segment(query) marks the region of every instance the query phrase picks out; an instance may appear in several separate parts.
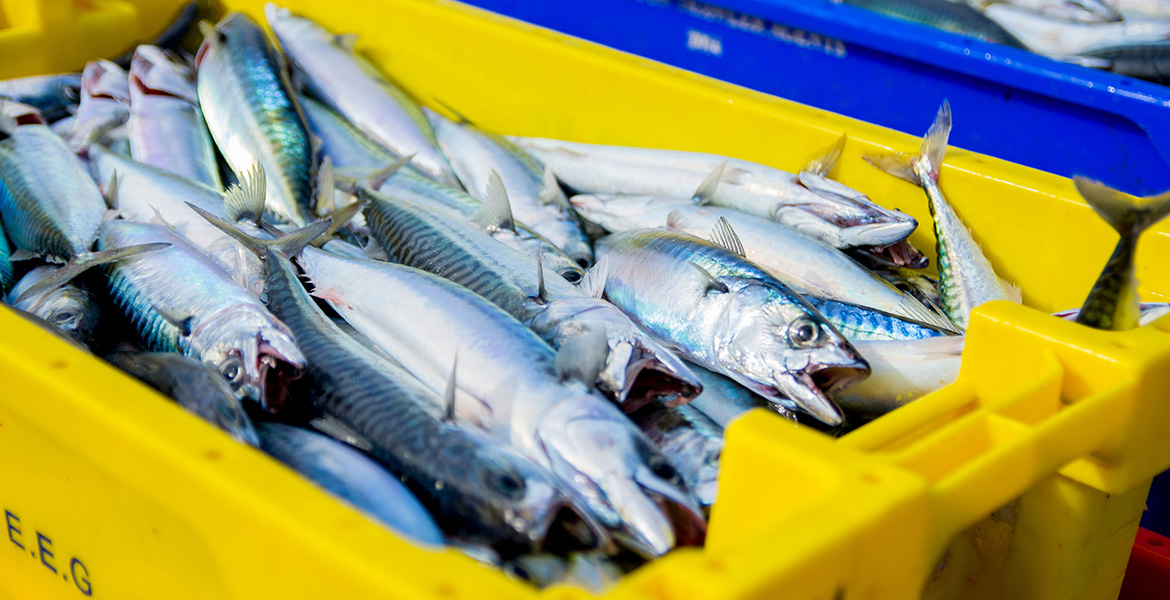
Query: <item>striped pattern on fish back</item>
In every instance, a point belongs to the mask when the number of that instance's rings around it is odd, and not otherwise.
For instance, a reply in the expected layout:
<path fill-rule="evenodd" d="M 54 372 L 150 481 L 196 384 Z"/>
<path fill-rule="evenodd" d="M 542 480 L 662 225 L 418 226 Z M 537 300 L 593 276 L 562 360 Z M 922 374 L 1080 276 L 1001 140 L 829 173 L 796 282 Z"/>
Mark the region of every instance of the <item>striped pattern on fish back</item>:
<path fill-rule="evenodd" d="M 172 352 L 187 353 L 189 346 L 178 327 L 170 323 L 152 308 L 148 295 L 142 287 L 134 284 L 125 274 L 125 270 L 113 264 L 105 267 L 110 295 L 113 302 L 120 311 L 129 318 L 134 327 L 139 340 L 145 349 L 160 352 Z"/>

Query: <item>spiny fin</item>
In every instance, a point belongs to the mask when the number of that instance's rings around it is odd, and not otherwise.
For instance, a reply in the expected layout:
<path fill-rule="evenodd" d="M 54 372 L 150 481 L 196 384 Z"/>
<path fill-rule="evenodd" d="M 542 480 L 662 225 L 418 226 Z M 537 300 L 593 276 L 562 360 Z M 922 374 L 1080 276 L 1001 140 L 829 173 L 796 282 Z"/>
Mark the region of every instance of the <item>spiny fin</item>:
<path fill-rule="evenodd" d="M 932 180 L 937 182 L 944 159 L 952 123 L 952 116 L 949 102 L 945 99 L 935 118 L 922 141 L 917 156 L 911 156 L 895 153 L 862 157 L 870 164 L 890 174 L 920 186 L 924 184 L 915 172 L 913 165 L 914 161 L 923 161 L 928 170 L 928 174 Z"/>
<path fill-rule="evenodd" d="M 352 33 L 346 33 L 334 36 L 334 44 L 343 49 L 348 51 L 353 52 L 356 45 L 359 39 L 359 35 Z"/>
<path fill-rule="evenodd" d="M 373 445 L 370 441 L 350 427 L 334 417 L 324 415 L 310 420 L 308 424 L 314 429 L 336 440 L 364 451 L 369 451 L 373 449 Z"/>
<path fill-rule="evenodd" d="M 693 196 L 693 200 L 699 204 L 708 204 L 714 196 L 718 186 L 728 165 L 728 161 L 723 161 L 712 170 L 704 179 L 696 190 Z"/>
<path fill-rule="evenodd" d="M 16 262 L 40 259 L 38 254 L 23 248 L 18 248 L 10 254 L 9 259 L 12 262 Z"/>
<path fill-rule="evenodd" d="M 327 214 L 336 210 L 335 197 L 335 189 L 334 172 L 331 158 L 327 156 L 323 159 L 318 171 L 316 191 L 316 208 L 317 214 Z"/>
<path fill-rule="evenodd" d="M 869 155 L 863 156 L 863 160 L 875 167 L 889 174 L 919 186 L 922 185 L 911 164 L 912 158 L 902 153 L 887 153 L 879 155 Z"/>
<path fill-rule="evenodd" d="M 329 228 L 322 234 L 321 239 L 326 241 L 336 235 L 338 231 L 349 223 L 358 213 L 362 211 L 367 202 L 358 198 L 356 201 L 339 208 L 331 212 L 326 215 L 332 222 Z"/>
<path fill-rule="evenodd" d="M 62 286 L 66 284 L 85 271 L 93 267 L 163 249 L 172 246 L 166 242 L 156 242 L 94 252 L 83 253 L 65 264 L 43 279 L 32 285 L 12 302 L 16 304 Z"/>
<path fill-rule="evenodd" d="M 685 216 L 680 209 L 675 209 L 668 214 L 665 226 L 667 229 L 675 231 L 683 231 L 685 228 L 684 222 Z"/>
<path fill-rule="evenodd" d="M 327 230 L 332 225 L 332 219 L 327 217 L 310 224 L 304 228 L 298 229 L 282 235 L 272 240 L 263 240 L 254 238 L 243 232 L 233 225 L 190 203 L 186 203 L 189 207 L 212 224 L 259 256 L 264 257 L 271 250 L 275 250 L 290 258 L 296 256 L 303 248 L 311 243 Z"/>
<path fill-rule="evenodd" d="M 745 250 L 739 237 L 725 217 L 720 216 L 717 221 L 710 235 L 710 241 L 720 247 L 742 258 L 746 258 Z"/>
<path fill-rule="evenodd" d="M 1022 289 L 1018 286 L 1000 278 L 1001 284 L 1004 290 L 1006 299 L 1018 304 L 1022 304 Z"/>
<path fill-rule="evenodd" d="M 445 409 L 444 420 L 454 424 L 456 415 L 455 409 L 456 393 L 457 387 L 456 382 L 456 378 L 458 363 L 458 354 L 457 351 L 453 359 L 451 374 L 444 392 L 443 398 Z"/>
<path fill-rule="evenodd" d="M 948 317 L 943 313 L 937 312 L 929 308 L 912 295 L 898 290 L 900 296 L 898 306 L 898 311 L 894 316 L 913 321 L 948 333 L 961 334 L 962 330 Z M 897 288 L 891 284 L 892 288 Z"/>
<path fill-rule="evenodd" d="M 548 295 L 545 283 L 542 258 L 543 250 L 543 243 L 538 241 L 536 256 L 537 264 L 538 288 L 536 298 L 539 304 L 548 304 Z"/>
<path fill-rule="evenodd" d="M 817 154 L 814 158 L 809 161 L 804 170 L 826 178 L 835 166 L 841 155 L 847 139 L 847 134 L 843 133 L 834 143 Z"/>
<path fill-rule="evenodd" d="M 509 198 L 502 179 L 495 170 L 491 169 L 485 186 L 483 201 L 473 220 L 489 232 L 501 230 L 516 232 L 516 227 Z"/>
<path fill-rule="evenodd" d="M 715 278 L 711 273 L 701 266 L 693 262 L 688 262 L 689 265 L 693 267 L 698 275 L 701 284 L 707 292 L 714 291 L 722 293 L 730 292 L 727 285 Z"/>
<path fill-rule="evenodd" d="M 556 204 L 563 210 L 570 206 L 569 202 L 562 189 L 556 176 L 550 167 L 545 166 L 542 178 L 542 187 L 537 197 L 545 204 Z"/>
<path fill-rule="evenodd" d="M 232 185 L 224 194 L 224 211 L 228 221 L 233 223 L 244 220 L 260 225 L 265 207 L 266 187 L 266 174 L 260 163 L 256 163 L 246 172 L 237 174 L 237 183 Z"/>
<path fill-rule="evenodd" d="M 603 256 L 585 273 L 577 287 L 587 295 L 600 300 L 603 296 L 608 276 L 609 266 L 608 256 Z"/>
<path fill-rule="evenodd" d="M 378 190 L 384 183 L 387 179 L 404 166 L 411 162 L 415 156 L 415 153 L 399 158 L 385 168 L 372 172 L 358 182 L 358 185 L 365 186 L 374 191 Z"/>
<path fill-rule="evenodd" d="M 1075 175 L 1074 180 L 1077 190 L 1098 215 L 1121 234 L 1138 235 L 1147 228 L 1170 214 L 1170 192 L 1148 197 L 1135 197 L 1110 188 L 1100 183 Z"/>
<path fill-rule="evenodd" d="M 381 245 L 377 243 L 375 239 L 371 236 L 366 245 L 362 248 L 363 252 L 369 259 L 389 262 L 390 258 Z"/>
<path fill-rule="evenodd" d="M 555 359 L 555 369 L 560 381 L 575 380 L 582 382 L 591 387 L 595 385 L 598 375 L 604 367 L 609 353 L 608 342 L 604 325 L 598 324 L 598 326 L 586 329 L 566 340 L 559 349 Z"/>

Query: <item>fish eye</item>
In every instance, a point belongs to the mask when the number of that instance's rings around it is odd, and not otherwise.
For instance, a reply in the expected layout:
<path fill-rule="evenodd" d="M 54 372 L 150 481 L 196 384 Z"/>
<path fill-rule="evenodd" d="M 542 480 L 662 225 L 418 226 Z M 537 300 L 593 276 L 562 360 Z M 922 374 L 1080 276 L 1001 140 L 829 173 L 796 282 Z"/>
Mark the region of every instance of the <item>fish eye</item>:
<path fill-rule="evenodd" d="M 578 258 L 575 262 L 583 269 L 589 269 L 592 265 L 590 260 L 586 258 Z"/>
<path fill-rule="evenodd" d="M 219 368 L 220 373 L 227 379 L 234 384 L 239 382 L 243 378 L 244 372 L 242 366 L 242 362 L 238 356 L 231 356 L 222 363 Z"/>
<path fill-rule="evenodd" d="M 63 325 L 72 321 L 77 317 L 77 313 L 72 310 L 63 310 L 52 314 L 50 322 L 55 325 Z"/>
<path fill-rule="evenodd" d="M 522 497 L 526 487 L 524 481 L 519 477 L 510 473 L 497 473 L 491 476 L 491 486 L 502 495 L 511 499 L 518 499 Z"/>
<path fill-rule="evenodd" d="M 570 283 L 574 284 L 579 282 L 582 278 L 580 271 L 568 269 L 561 273 L 561 276 Z"/>
<path fill-rule="evenodd" d="M 795 347 L 803 347 L 808 346 L 816 342 L 819 337 L 820 329 L 819 325 L 812 319 L 808 317 L 802 317 L 795 320 L 788 328 L 788 337 L 790 344 Z"/>
<path fill-rule="evenodd" d="M 657 455 L 651 457 L 649 461 L 649 467 L 652 473 L 657 477 L 668 482 L 675 482 L 678 476 L 676 468 L 663 456 Z"/>

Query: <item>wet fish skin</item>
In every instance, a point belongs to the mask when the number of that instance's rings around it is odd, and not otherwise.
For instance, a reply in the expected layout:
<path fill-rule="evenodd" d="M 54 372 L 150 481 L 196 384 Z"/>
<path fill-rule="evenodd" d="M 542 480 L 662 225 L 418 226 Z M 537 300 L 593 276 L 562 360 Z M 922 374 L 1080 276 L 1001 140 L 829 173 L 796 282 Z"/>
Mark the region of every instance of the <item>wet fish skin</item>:
<path fill-rule="evenodd" d="M 361 453 L 326 436 L 296 427 L 271 422 L 258 425 L 260 446 L 262 450 L 301 474 L 314 483 L 415 542 L 429 546 L 440 546 L 445 543 L 440 528 L 420 502 L 405 485 L 379 465 Z"/>
<path fill-rule="evenodd" d="M 1090 23 L 1107 22 L 1114 22 L 1122 20 L 1121 15 L 1112 7 L 1102 0 L 967 0 L 968 4 L 977 9 L 981 10 L 994 3 L 1003 2 L 1024 8 L 1058 21 L 1070 21 Z"/>
<path fill-rule="evenodd" d="M 631 416 L 637 425 L 676 467 L 687 486 L 704 507 L 715 503 L 720 461 L 723 448 L 723 428 L 700 410 L 689 405 L 675 407 L 647 406 Z"/>
<path fill-rule="evenodd" d="M 240 13 L 232 13 L 219 22 L 205 39 L 196 58 L 198 100 L 210 133 L 228 164 L 236 172 L 246 172 L 259 162 L 268 177 L 266 209 L 284 221 L 300 226 L 311 222 L 313 205 L 312 190 L 316 166 L 313 162 L 309 135 L 276 54 L 264 34 L 251 19 Z"/>
<path fill-rule="evenodd" d="M 985 9 L 984 14 L 1022 41 L 1026 47 L 1036 53 L 1059 58 L 1092 53 L 1097 50 L 1129 44 L 1160 42 L 1170 38 L 1170 23 L 1163 21 L 1127 21 L 1104 23 L 1081 23 L 1056 21 L 1023 8 L 1004 4 L 994 4 Z"/>
<path fill-rule="evenodd" d="M 56 260 L 66 260 L 91 249 L 106 210 L 105 202 L 85 168 L 62 139 L 45 125 L 25 125 L 16 128 L 11 137 L 0 142 L 0 211 L 7 234 L 16 247 Z"/>
<path fill-rule="evenodd" d="M 53 121 L 69 116 L 72 108 L 76 107 L 80 98 L 81 76 L 79 73 L 33 76 L 0 81 L 0 98 L 12 100 L 35 107 L 43 114 L 46 120 Z"/>
<path fill-rule="evenodd" d="M 692 368 L 703 385 L 703 392 L 688 405 L 701 412 L 718 426 L 725 429 L 737 418 L 748 411 L 759 408 L 779 413 L 791 418 L 782 408 L 765 400 L 761 397 L 728 377 L 693 364 Z"/>
<path fill-rule="evenodd" d="M 362 176 L 392 164 L 401 157 L 375 142 L 349 121 L 330 107 L 308 96 L 298 94 L 298 101 L 304 113 L 311 131 L 322 140 L 321 154 L 331 159 L 335 170 L 340 173 Z M 404 165 L 403 170 L 414 171 L 414 166 Z"/>
<path fill-rule="evenodd" d="M 455 122 L 432 111 L 424 110 L 435 131 L 439 145 L 451 161 L 453 168 L 471 196 L 483 201 L 492 171 L 496 173 L 503 182 L 515 217 L 549 240 L 584 268 L 593 264 L 593 254 L 581 225 L 556 181 L 546 179 L 545 168 L 522 149 L 505 138 L 485 131 L 467 122 Z"/>
<path fill-rule="evenodd" d="M 933 0 L 842 0 L 847 4 L 875 11 L 899 19 L 920 23 L 985 41 L 1023 48 L 1024 44 L 997 23 L 978 11 L 964 4 Z"/>
<path fill-rule="evenodd" d="M 764 397 L 787 408 L 805 411 L 832 426 L 841 423 L 841 413 L 824 392 L 853 384 L 868 375 L 868 367 L 849 343 L 814 307 L 782 283 L 732 252 L 699 238 L 663 229 L 646 229 L 614 234 L 599 241 L 596 248 L 609 259 L 604 295 L 639 324 L 690 361 L 729 376 Z"/>
<path fill-rule="evenodd" d="M 906 340 L 931 338 L 955 334 L 953 330 L 943 330 L 917 322 L 886 314 L 866 308 L 813 296 L 804 297 L 821 315 L 828 322 L 850 341 Z"/>
<path fill-rule="evenodd" d="M 102 225 L 98 243 L 100 250 L 154 242 L 170 243 L 170 248 L 116 263 L 107 269 L 111 297 L 120 310 L 130 318 L 145 348 L 156 351 L 176 352 L 197 358 L 215 368 L 229 380 L 237 395 L 260 402 L 269 410 L 276 411 L 284 404 L 288 382 L 299 376 L 304 366 L 304 358 L 287 327 L 270 314 L 259 300 L 233 281 L 230 276 L 188 242 L 163 226 L 114 220 Z"/>
<path fill-rule="evenodd" d="M 91 143 L 110 143 L 111 139 L 122 137 L 115 130 L 122 127 L 129 117 L 130 91 L 126 71 L 111 61 L 97 60 L 87 64 L 82 74 L 81 98 L 72 129 L 66 138 L 73 151 L 80 151 Z"/>
<path fill-rule="evenodd" d="M 24 292 L 30 287 L 56 271 L 60 267 L 47 265 L 42 265 L 31 270 L 22 277 L 12 289 L 9 298 L 13 307 L 33 314 L 82 344 L 87 345 L 93 341 L 93 334 L 100 317 L 100 308 L 94 296 L 85 288 L 69 283 L 41 294 L 24 298 Z"/>
<path fill-rule="evenodd" d="M 136 50 L 131 63 L 129 75 L 130 89 L 130 108 L 128 132 L 132 156 L 138 161 L 167 170 L 217 190 L 223 189 L 213 141 L 200 109 L 194 71 L 186 61 L 155 46 L 143 45 Z"/>
<path fill-rule="evenodd" d="M 343 115 L 372 138 L 399 156 L 413 156 L 412 164 L 429 176 L 444 184 L 459 188 L 459 183 L 446 159 L 438 148 L 434 133 L 415 102 L 387 80 L 353 51 L 354 38 L 334 36 L 312 20 L 294 15 L 286 9 L 268 3 L 265 8 L 267 22 L 276 34 L 292 64 L 305 75 L 304 80 L 314 95 Z"/>
<path fill-rule="evenodd" d="M 859 341 L 854 345 L 871 366 L 871 376 L 856 386 L 832 394 L 833 399 L 850 417 L 874 418 L 888 413 L 908 403 L 953 383 L 958 376 L 965 339 L 959 335 L 926 339 L 890 341 Z"/>
<path fill-rule="evenodd" d="M 258 446 L 260 442 L 256 429 L 230 386 L 219 371 L 196 359 L 169 352 L 119 352 L 104 357 L 106 361 L 160 392 L 193 414 L 225 431 L 234 439 L 247 445 Z"/>
<path fill-rule="evenodd" d="M 660 556 L 676 544 L 692 544 L 702 539 L 705 526 L 694 500 L 687 494 L 673 467 L 616 407 L 575 379 L 563 379 L 556 368 L 557 356 L 536 334 L 498 307 L 456 283 L 413 268 L 381 262 L 351 259 L 308 248 L 298 261 L 314 286 L 314 295 L 327 300 L 350 323 L 436 392 L 447 388 L 452 362 L 459 363 L 454 410 L 461 421 L 478 425 L 554 474 L 565 490 L 589 506 L 591 512 L 608 527 L 627 532 L 646 553 Z M 384 297 L 395 297 L 396 311 L 383 311 Z M 380 227 L 374 214 L 367 214 L 374 231 Z"/>

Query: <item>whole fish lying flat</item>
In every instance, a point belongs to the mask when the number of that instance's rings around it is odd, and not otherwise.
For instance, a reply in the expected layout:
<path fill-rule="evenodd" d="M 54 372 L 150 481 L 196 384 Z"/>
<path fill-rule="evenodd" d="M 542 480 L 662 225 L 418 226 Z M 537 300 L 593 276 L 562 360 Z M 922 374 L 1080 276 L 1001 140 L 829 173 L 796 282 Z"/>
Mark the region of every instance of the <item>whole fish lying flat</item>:
<path fill-rule="evenodd" d="M 668 229 L 700 237 L 717 236 L 730 242 L 738 240 L 746 259 L 762 267 L 798 292 L 854 304 L 942 328 L 952 327 L 948 320 L 923 306 L 918 300 L 899 291 L 829 244 L 777 222 L 734 210 L 648 196 L 603 196 L 577 195 L 570 200 L 584 217 L 613 232 L 664 226 Z"/>
<path fill-rule="evenodd" d="M 947 31 L 990 42 L 1003 44 L 1023 48 L 1024 44 L 1000 24 L 967 5 L 939 0 L 842 0 L 847 4 L 875 11 L 896 18 L 932 26 Z"/>
<path fill-rule="evenodd" d="M 35 76 L 5 80 L 0 80 L 0 98 L 11 100 L 37 108 L 49 122 L 67 117 L 80 100 L 81 75 L 77 73 L 64 74 Z"/>
<path fill-rule="evenodd" d="M 300 227 L 312 220 L 312 186 L 316 171 L 311 159 L 310 138 L 276 54 L 262 31 L 244 14 L 234 13 L 227 16 L 213 29 L 208 28 L 196 59 L 198 100 L 211 135 L 230 167 L 237 172 L 245 172 L 258 162 L 268 175 L 266 207 L 280 218 Z"/>
<path fill-rule="evenodd" d="M 1055 21 L 1020 7 L 1003 4 L 993 4 L 985 9 L 984 14 L 1012 33 L 1032 51 L 1041 54 L 1058 57 L 1091 53 L 1095 50 L 1130 44 L 1163 41 L 1170 38 L 1170 21 L 1124 21 L 1113 23 L 1079 23 Z"/>
<path fill-rule="evenodd" d="M 286 255 L 294 256 L 325 230 L 326 220 L 268 242 L 251 238 L 208 213 L 201 213 L 262 257 L 266 276 L 266 303 L 288 325 L 307 354 L 307 398 L 313 410 L 349 441 L 363 448 L 406 482 L 437 519 L 448 535 L 521 551 L 540 549 L 556 527 L 564 527 L 568 536 L 559 536 L 560 543 L 567 543 L 576 533 L 578 545 L 554 550 L 568 550 L 592 547 L 599 541 L 594 532 L 577 526 L 584 522 L 549 478 L 510 449 L 479 432 L 451 424 L 449 410 L 454 397 L 439 398 L 406 371 L 377 354 L 335 326 L 304 289 L 298 273 Z M 449 414 L 440 420 L 443 402 Z"/>
<path fill-rule="evenodd" d="M 157 47 L 143 45 L 136 50 L 130 69 L 130 113 L 128 125 L 131 153 L 135 160 L 167 170 L 217 190 L 222 188 L 214 146 L 199 106 L 194 71 L 186 61 Z"/>
<path fill-rule="evenodd" d="M 110 290 L 115 304 L 129 317 L 147 349 L 182 353 L 196 358 L 218 370 L 230 383 L 238 395 L 261 402 L 270 410 L 279 410 L 285 400 L 288 382 L 300 375 L 305 360 L 287 327 L 270 314 L 257 298 L 235 283 L 229 275 L 188 242 L 163 226 L 114 220 L 102 226 L 98 244 L 102 250 L 155 242 L 170 243 L 170 248 L 115 263 L 108 268 Z"/>
<path fill-rule="evenodd" d="M 1137 326 L 1140 316 L 1140 301 L 1134 261 L 1138 239 L 1144 231 L 1170 214 L 1170 192 L 1143 198 L 1131 196 L 1077 176 L 1074 180 L 1078 190 L 1097 214 L 1119 233 L 1120 237 L 1114 251 L 1087 297 L 1076 319 L 1078 323 L 1105 330 L 1126 330 Z"/>
<path fill-rule="evenodd" d="M 728 249 L 692 236 L 663 229 L 645 229 L 615 234 L 599 241 L 596 248 L 605 258 L 603 288 L 604 295 L 635 321 L 692 362 L 729 376 L 762 396 L 789 409 L 800 409 L 833 426 L 843 421 L 840 411 L 825 394 L 857 383 L 868 374 L 868 366 L 844 337 L 811 305 L 785 285 Z"/>
<path fill-rule="evenodd" d="M 267 22 L 276 34 L 294 67 L 303 73 L 305 82 L 315 96 L 339 112 L 372 138 L 400 156 L 413 156 L 412 165 L 441 183 L 457 187 L 459 183 L 446 159 L 438 148 L 434 133 L 415 103 L 354 52 L 355 36 L 334 36 L 311 20 L 293 15 L 287 10 L 268 3 L 265 8 Z"/>
<path fill-rule="evenodd" d="M 604 353 L 605 338 L 578 337 L 578 343 L 562 346 L 559 355 L 519 321 L 466 288 L 426 272 L 387 263 L 344 258 L 308 248 L 299 261 L 314 286 L 314 295 L 327 300 L 342 316 L 435 392 L 447 388 L 453 363 L 459 363 L 454 410 L 462 420 L 479 425 L 555 475 L 563 488 L 584 501 L 603 524 L 629 536 L 633 545 L 648 555 L 661 555 L 676 545 L 690 545 L 702 540 L 706 525 L 694 499 L 687 493 L 675 469 L 615 406 L 590 390 L 599 367 L 598 352 Z M 386 298 L 394 298 L 395 311 L 384 311 Z"/>
<path fill-rule="evenodd" d="M 67 260 L 91 249 L 106 210 L 105 201 L 84 167 L 63 140 L 45 125 L 26 125 L 15 128 L 10 138 L 0 142 L 0 212 L 7 234 L 17 247 L 53 260 Z"/>
<path fill-rule="evenodd" d="M 691 199 L 704 183 L 719 183 L 707 202 L 715 205 L 739 210 L 779 221 L 839 248 L 862 246 L 884 246 L 904 240 L 918 225 L 909 215 L 879 207 L 860 193 L 810 170 L 795 175 L 759 164 L 712 154 L 588 144 L 537 138 L 509 137 L 514 143 L 553 171 L 561 182 L 579 193 L 598 194 L 632 194 Z"/>
<path fill-rule="evenodd" d="M 497 242 L 476 227 L 447 213 L 403 199 L 384 196 L 361 187 L 358 195 L 369 202 L 365 212 L 372 236 L 391 258 L 406 265 L 421 268 L 466 286 L 530 327 L 556 349 L 591 331 L 602 331 L 608 349 L 602 370 L 596 374 L 598 388 L 633 407 L 649 400 L 660 399 L 672 404 L 684 403 L 698 392 L 697 383 L 679 358 L 641 330 L 615 306 L 587 295 L 539 263 L 535 255 L 526 255 Z"/>
<path fill-rule="evenodd" d="M 723 429 L 701 411 L 689 405 L 674 407 L 648 406 L 636 413 L 631 417 L 648 437 L 676 467 L 688 488 L 704 507 L 712 505 L 716 501 L 719 467 L 723 445 Z"/>
<path fill-rule="evenodd" d="M 104 357 L 108 362 L 153 388 L 174 401 L 186 410 L 226 432 L 239 442 L 258 447 L 260 441 L 256 430 L 233 391 L 221 373 L 208 365 L 192 358 L 169 352 L 145 353 L 117 353 Z"/>
<path fill-rule="evenodd" d="M 267 453 L 303 475 L 311 481 L 415 542 L 431 546 L 443 545 L 444 539 L 438 525 L 419 501 L 404 484 L 376 463 L 359 452 L 326 436 L 302 429 L 276 423 L 263 423 L 258 426 L 260 447 Z"/>
<path fill-rule="evenodd" d="M 450 159 L 454 169 L 471 196 L 484 202 L 491 174 L 496 174 L 502 181 L 516 218 L 552 242 L 581 266 L 586 268 L 593 263 L 593 254 L 583 230 L 552 172 L 538 164 L 523 150 L 508 140 L 482 130 L 467 122 L 454 122 L 432 111 L 426 111 L 427 116 L 435 130 L 440 147 Z"/>
<path fill-rule="evenodd" d="M 945 100 L 922 143 L 918 154 L 913 156 L 893 154 L 865 158 L 868 162 L 890 174 L 920 186 L 926 193 L 934 222 L 942 307 L 952 322 L 961 328 L 967 328 L 971 310 L 987 301 L 1002 300 L 1020 302 L 1020 290 L 998 277 L 968 229 L 959 218 L 942 193 L 938 183 L 952 123 L 950 106 Z"/>

